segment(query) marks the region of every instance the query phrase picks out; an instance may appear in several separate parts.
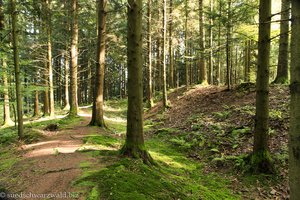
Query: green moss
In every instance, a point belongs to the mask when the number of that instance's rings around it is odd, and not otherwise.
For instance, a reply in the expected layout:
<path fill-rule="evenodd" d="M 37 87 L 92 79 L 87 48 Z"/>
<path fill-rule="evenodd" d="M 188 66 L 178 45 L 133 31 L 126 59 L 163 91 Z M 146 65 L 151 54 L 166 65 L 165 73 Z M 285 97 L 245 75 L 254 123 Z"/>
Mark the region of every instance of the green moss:
<path fill-rule="evenodd" d="M 273 164 L 273 161 L 269 152 L 270 151 L 264 150 L 262 150 L 251 154 L 250 157 L 251 170 L 255 173 L 260 173 L 273 174 L 275 171 Z"/>
<path fill-rule="evenodd" d="M 8 147 L 1 147 L 0 145 L 0 173 L 2 173 L 6 171 L 10 171 L 10 170 L 15 163 L 19 160 L 17 155 L 16 154 L 16 150 L 15 152 L 14 148 Z"/>
<path fill-rule="evenodd" d="M 81 162 L 80 164 L 80 168 L 84 169 L 85 168 L 90 168 L 92 165 L 92 163 L 88 162 L 84 161 L 86 162 Z"/>
<path fill-rule="evenodd" d="M 96 187 L 94 187 L 89 194 L 89 197 L 88 195 L 87 200 L 99 200 L 100 194 L 99 189 Z"/>
<path fill-rule="evenodd" d="M 106 135 L 90 135 L 86 137 L 83 140 L 85 144 L 90 144 L 101 145 L 109 147 L 115 147 L 119 145 L 120 144 L 120 140 L 116 138 Z"/>
<path fill-rule="evenodd" d="M 201 134 L 194 137 L 193 133 L 183 133 L 179 129 L 163 128 L 153 132 L 155 133 L 149 139 L 148 135 L 145 145 L 139 148 L 143 150 L 147 150 L 157 165 L 145 165 L 141 159 L 133 159 L 119 156 L 120 151 L 108 149 L 87 151 L 88 154 L 100 159 L 100 163 L 110 163 L 110 165 L 98 170 L 93 170 L 88 163 L 82 163 L 83 174 L 81 178 L 76 181 L 75 185 L 81 188 L 86 188 L 85 196 L 89 199 L 123 199 L 135 199 L 139 200 L 148 199 L 215 199 L 240 199 L 239 196 L 233 194 L 227 187 L 231 182 L 215 174 L 209 175 L 203 173 L 202 165 L 196 161 L 186 158 L 186 152 L 185 143 L 190 147 L 197 145 L 203 145 L 205 141 Z M 112 111 L 108 115 L 107 125 L 118 134 L 126 132 L 126 126 L 125 117 L 120 111 L 127 108 L 126 102 L 110 101 L 105 106 Z M 123 140 L 113 135 L 90 135 L 83 140 L 87 143 L 99 146 L 114 147 L 121 146 Z M 145 127 L 149 130 L 157 125 L 157 122 L 145 121 Z M 157 116 L 161 120 L 165 117 L 164 113 Z M 183 146 L 176 142 L 183 141 Z M 173 139 L 175 134 L 178 141 Z M 192 121 L 200 119 L 199 116 Z"/>
<path fill-rule="evenodd" d="M 233 194 L 227 189 L 228 181 L 219 177 L 215 174 L 211 175 L 203 175 L 201 164 L 187 158 L 177 149 L 162 138 L 158 136 L 152 138 L 146 142 L 146 147 L 157 164 L 156 166 L 150 166 L 146 165 L 140 160 L 125 158 L 115 159 L 119 161 L 103 169 L 95 171 L 91 171 L 84 167 L 84 175 L 75 183 L 80 187 L 88 187 L 87 196 L 92 199 L 138 199 L 193 199 L 239 199 L 239 197 Z M 113 154 L 107 154 L 109 159 L 118 158 Z M 101 156 L 105 156 L 103 153 Z"/>
<path fill-rule="evenodd" d="M 280 76 L 276 78 L 273 82 L 273 84 L 282 84 L 286 85 L 289 84 L 289 80 L 288 77 L 284 76 Z"/>
<path fill-rule="evenodd" d="M 113 131 L 114 133 L 119 134 L 125 134 L 126 132 L 126 125 L 127 127 L 126 121 L 116 121 L 111 119 L 107 119 L 109 120 L 106 120 L 107 125 L 109 129 Z"/>

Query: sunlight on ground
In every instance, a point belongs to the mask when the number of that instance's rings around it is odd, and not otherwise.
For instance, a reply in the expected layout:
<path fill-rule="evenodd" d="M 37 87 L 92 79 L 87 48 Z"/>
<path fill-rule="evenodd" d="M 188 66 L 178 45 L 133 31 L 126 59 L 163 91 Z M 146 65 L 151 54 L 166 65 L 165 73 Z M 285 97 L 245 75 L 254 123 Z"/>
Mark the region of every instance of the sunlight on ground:
<path fill-rule="evenodd" d="M 24 120 L 24 124 L 31 124 L 41 122 L 53 120 L 58 119 L 62 119 L 68 116 L 66 115 L 57 115 L 53 117 L 42 117 L 37 119 L 31 120 L 33 119 L 29 119 L 25 121 Z M 0 126 L 0 129 L 4 128 L 13 127 L 14 125 L 15 124 L 11 124 L 8 126 Z"/>
<path fill-rule="evenodd" d="M 97 151 L 102 150 L 106 150 L 111 151 L 116 150 L 116 148 L 103 145 L 84 145 L 80 147 L 77 151 L 88 151 L 95 150 Z"/>
<path fill-rule="evenodd" d="M 91 114 L 85 113 L 78 113 L 78 116 L 83 117 L 91 117 Z"/>
<path fill-rule="evenodd" d="M 24 157 L 34 157 L 50 155 L 56 155 L 60 153 L 67 154 L 76 152 L 76 150 L 81 146 L 79 145 L 65 145 L 67 146 L 57 147 L 53 148 L 53 147 L 44 148 L 36 150 L 34 150 L 26 154 Z"/>
<path fill-rule="evenodd" d="M 179 162 L 176 162 L 171 156 L 167 156 L 163 154 L 158 153 L 153 151 L 149 151 L 150 154 L 154 159 L 155 160 L 163 162 L 171 166 L 172 167 L 177 168 L 190 170 L 190 167 L 189 166 Z"/>
<path fill-rule="evenodd" d="M 36 143 L 22 146 L 23 149 L 25 150 L 36 147 L 48 144 L 57 143 L 61 142 L 57 140 L 52 140 L 54 141 L 50 141 L 40 142 Z"/>
<path fill-rule="evenodd" d="M 104 119 L 107 120 L 114 122 L 118 122 L 123 123 L 127 122 L 127 120 L 123 118 L 117 117 L 111 118 L 104 116 Z"/>

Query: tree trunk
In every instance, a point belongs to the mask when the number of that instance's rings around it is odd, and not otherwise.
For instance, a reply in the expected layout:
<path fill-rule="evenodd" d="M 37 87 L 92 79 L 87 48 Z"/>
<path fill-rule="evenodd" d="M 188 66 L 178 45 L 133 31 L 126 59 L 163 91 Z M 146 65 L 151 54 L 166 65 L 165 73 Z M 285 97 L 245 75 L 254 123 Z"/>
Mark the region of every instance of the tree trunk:
<path fill-rule="evenodd" d="M 199 33 L 200 39 L 199 43 L 200 49 L 199 69 L 199 83 L 202 84 L 207 84 L 207 78 L 206 67 L 204 55 L 204 49 L 205 51 L 204 42 L 204 22 L 203 5 L 203 0 L 199 0 Z"/>
<path fill-rule="evenodd" d="M 278 58 L 277 75 L 274 81 L 274 83 L 281 84 L 287 83 L 288 81 L 288 61 L 289 41 L 289 21 L 288 21 L 290 13 L 290 0 L 282 0 L 281 3 L 282 8 L 281 9 L 281 16 L 280 29 L 279 50 Z"/>
<path fill-rule="evenodd" d="M 106 34 L 106 22 L 107 4 L 107 0 L 100 0 L 98 3 L 98 10 L 97 8 L 98 14 L 98 31 L 97 52 L 96 71 L 95 84 L 94 93 L 92 118 L 90 124 L 90 125 L 97 126 L 104 128 L 106 127 L 104 120 L 104 107 L 103 109 L 104 103 L 103 93 L 104 91 L 104 84 L 105 62 L 105 56 Z"/>
<path fill-rule="evenodd" d="M 217 60 L 218 64 L 217 62 L 216 75 L 216 84 L 219 85 L 221 84 L 221 21 L 219 18 L 218 27 L 218 45 Z M 219 5 L 219 15 L 221 18 L 222 14 L 222 3 L 220 0 Z"/>
<path fill-rule="evenodd" d="M 251 58 L 251 40 L 247 40 L 245 43 L 245 61 L 244 66 L 245 64 L 244 75 L 244 82 L 250 82 L 250 74 Z"/>
<path fill-rule="evenodd" d="M 71 95 L 70 102 L 70 109 L 69 116 L 72 117 L 77 116 L 78 112 L 78 102 L 77 85 L 77 81 L 78 61 L 78 4 L 77 0 L 72 0 L 72 9 L 71 7 L 72 13 L 72 23 L 71 30 L 72 34 L 71 51 L 71 66 L 70 73 L 71 71 L 70 92 L 70 97 Z"/>
<path fill-rule="evenodd" d="M 6 126 L 12 125 L 13 123 L 13 122 L 10 117 L 10 113 L 9 98 L 8 80 L 7 75 L 7 67 L 6 56 L 3 55 L 0 61 L 2 61 L 3 75 L 3 80 L 4 92 L 3 90 L 4 96 L 4 118 L 3 116 L 4 121 L 3 125 Z M 2 0 L 0 0 L 0 41 L 1 43 L 5 42 L 3 40 L 4 20 L 4 13 L 3 4 Z M 1 50 L 2 52 L 2 47 Z"/>
<path fill-rule="evenodd" d="M 52 118 L 55 114 L 54 97 L 53 77 L 52 55 L 52 49 L 51 34 L 52 30 L 51 25 L 51 0 L 45 0 L 45 9 L 44 7 L 45 12 L 45 16 L 44 20 L 47 37 L 47 67 L 49 78 L 48 76 L 49 84 L 49 96 L 50 108 L 49 106 L 50 115 Z"/>
<path fill-rule="evenodd" d="M 300 196 L 300 189 L 299 191 L 300 185 L 300 139 L 299 141 L 300 135 L 299 129 L 300 119 L 300 77 L 299 73 L 300 69 L 300 48 L 299 50 L 300 42 L 300 2 L 297 0 L 292 0 L 292 25 L 291 48 L 291 83 L 290 87 L 291 95 L 291 99 L 290 110 L 291 108 L 290 117 L 290 121 L 289 144 L 289 176 L 290 196 L 290 200 L 298 200 Z"/>
<path fill-rule="evenodd" d="M 36 90 L 35 93 L 34 110 L 33 118 L 34 117 L 39 117 L 40 113 L 39 112 L 39 91 Z"/>
<path fill-rule="evenodd" d="M 161 91 L 162 89 L 162 65 L 162 58 L 161 51 L 162 53 L 161 44 L 161 32 L 162 28 L 160 23 L 158 23 L 157 28 L 158 26 L 157 43 L 157 59 L 156 64 L 157 80 L 156 82 L 157 90 Z M 161 1 L 157 1 L 158 13 L 157 17 L 157 21 L 160 22 L 161 20 Z"/>
<path fill-rule="evenodd" d="M 64 106 L 63 110 L 68 110 L 70 109 L 69 96 L 69 60 L 68 51 L 66 50 L 64 54 L 64 58 L 65 64 L 64 62 L 65 72 L 65 82 L 64 80 L 65 86 L 64 84 L 65 89 L 64 92 L 65 90 L 64 101 Z"/>
<path fill-rule="evenodd" d="M 174 88 L 174 68 L 173 51 L 173 45 L 172 38 L 173 33 L 172 35 L 173 27 L 173 15 L 172 17 L 173 11 L 173 0 L 168 0 L 170 1 L 169 4 L 170 8 L 169 6 L 169 86 L 170 88 Z"/>
<path fill-rule="evenodd" d="M 128 0 L 128 30 L 127 34 L 128 46 L 127 52 L 128 76 L 128 103 L 127 124 L 126 141 L 121 151 L 123 155 L 135 158 L 141 158 L 146 163 L 154 163 L 150 155 L 146 150 L 144 142 L 143 129 L 143 97 L 142 74 L 143 63 L 142 50 L 143 52 L 142 43 L 142 0 Z"/>
<path fill-rule="evenodd" d="M 166 45 L 167 39 L 166 35 L 167 29 L 167 7 L 166 0 L 163 0 L 163 35 L 163 50 L 162 54 L 163 58 L 162 73 L 163 91 L 163 104 L 164 108 L 165 108 L 169 107 L 168 103 L 167 94 L 167 83 L 166 66 Z"/>
<path fill-rule="evenodd" d="M 49 100 L 49 94 L 48 81 L 47 81 L 49 76 L 48 74 L 48 70 L 47 66 L 45 66 L 44 81 L 45 90 L 44 93 L 44 100 L 43 104 L 44 102 L 43 116 L 48 116 L 50 115 Z"/>
<path fill-rule="evenodd" d="M 3 125 L 6 126 L 8 126 L 14 124 L 10 117 L 10 111 L 9 98 L 9 94 L 7 72 L 7 67 L 6 58 L 4 57 L 2 58 L 3 76 L 4 96 L 4 121 Z"/>
<path fill-rule="evenodd" d="M 3 36 L 2 35 L 3 33 L 2 32 L 4 28 L 4 23 L 5 19 L 4 15 L 3 0 L 0 0 L 0 38 L 2 42 Z"/>
<path fill-rule="evenodd" d="M 16 6 L 16 2 L 15 0 L 11 0 L 11 6 L 12 26 L 12 34 L 13 52 L 14 58 L 15 74 L 16 94 L 17 107 L 18 127 L 18 133 L 19 139 L 22 139 L 24 135 L 23 130 L 23 110 L 21 89 L 21 85 L 20 74 L 21 76 L 19 61 L 19 54 L 18 39 L 17 20 L 17 15 Z"/>
<path fill-rule="evenodd" d="M 227 25 L 226 44 L 226 57 L 227 75 L 227 79 L 226 83 L 227 85 L 227 89 L 230 90 L 231 88 L 231 72 L 232 68 L 231 57 L 231 0 L 228 0 L 228 8 L 227 21 Z"/>
<path fill-rule="evenodd" d="M 189 83 L 189 66 L 188 61 L 189 63 L 188 54 L 188 45 L 189 47 L 188 42 L 188 2 L 189 4 L 188 0 L 185 0 L 185 39 L 184 37 L 185 45 L 184 61 L 185 67 L 185 82 L 186 88 L 187 90 L 190 84 Z"/>
<path fill-rule="evenodd" d="M 87 82 L 88 86 L 88 102 L 90 105 L 93 101 L 93 92 L 94 92 L 92 80 L 93 79 L 92 72 L 91 60 L 89 58 L 88 63 L 88 84 Z"/>
<path fill-rule="evenodd" d="M 151 33 L 152 13 L 151 15 L 152 0 L 148 0 L 148 6 L 147 13 L 148 17 L 147 26 L 148 30 L 147 31 L 148 40 L 147 44 L 148 48 L 148 60 L 147 77 L 147 106 L 148 108 L 152 108 L 153 106 L 152 81 L 152 38 Z"/>
<path fill-rule="evenodd" d="M 251 163 L 253 167 L 254 172 L 263 173 L 273 173 L 273 168 L 270 155 L 268 146 L 269 134 L 269 125 L 268 127 L 269 119 L 269 76 L 270 42 L 270 33 L 271 27 L 270 23 L 266 23 L 271 20 L 271 0 L 261 0 L 259 8 L 259 31 L 258 54 L 258 66 L 257 70 L 256 91 L 256 109 L 255 122 L 254 139 L 254 143 L 253 152 L 251 156 Z"/>
<path fill-rule="evenodd" d="M 213 20 L 212 15 L 214 3 L 213 0 L 210 0 L 210 11 L 211 15 L 209 21 L 209 47 L 210 49 L 209 54 L 210 52 L 209 57 L 209 84 L 211 84 L 211 86 L 214 82 L 213 77 L 213 27 L 212 29 L 213 25 Z"/>

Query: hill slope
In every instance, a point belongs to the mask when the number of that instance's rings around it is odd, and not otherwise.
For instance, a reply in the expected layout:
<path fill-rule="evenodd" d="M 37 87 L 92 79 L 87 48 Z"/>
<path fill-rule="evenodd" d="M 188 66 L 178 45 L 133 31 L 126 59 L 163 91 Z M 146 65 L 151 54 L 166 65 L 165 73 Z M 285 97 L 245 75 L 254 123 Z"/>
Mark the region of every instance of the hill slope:
<path fill-rule="evenodd" d="M 191 157 L 201 163 L 205 163 L 205 171 L 208 173 L 215 172 L 231 178 L 233 189 L 240 193 L 244 194 L 242 198 L 253 199 L 255 195 L 258 199 L 283 199 L 287 198 L 287 164 L 288 154 L 287 150 L 289 119 L 289 91 L 287 86 L 271 86 L 270 91 L 270 147 L 278 174 L 274 176 L 260 175 L 253 176 L 247 173 L 250 166 L 247 165 L 247 156 L 252 152 L 253 139 L 255 108 L 255 87 L 251 84 L 243 84 L 230 91 L 222 87 L 206 86 L 197 86 L 187 91 L 183 88 L 178 89 L 169 94 L 169 98 L 173 107 L 164 113 L 161 103 L 157 103 L 155 107 L 146 113 L 145 120 L 151 120 L 155 127 L 150 134 L 159 134 L 169 135 L 169 142 L 186 153 L 187 157 Z"/>

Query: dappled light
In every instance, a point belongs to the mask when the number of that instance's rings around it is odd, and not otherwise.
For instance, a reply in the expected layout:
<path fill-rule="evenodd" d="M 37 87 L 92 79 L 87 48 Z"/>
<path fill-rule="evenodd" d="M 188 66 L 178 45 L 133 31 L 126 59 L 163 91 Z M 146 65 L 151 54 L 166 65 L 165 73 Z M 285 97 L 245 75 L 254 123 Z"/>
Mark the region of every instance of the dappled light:
<path fill-rule="evenodd" d="M 300 200 L 300 195 L 300 36 L 300 0 L 60 0 L 0 0 L 0 199 L 6 199 L 143 200 L 154 199 L 169 200 L 261 200 L 265 199 Z"/>

